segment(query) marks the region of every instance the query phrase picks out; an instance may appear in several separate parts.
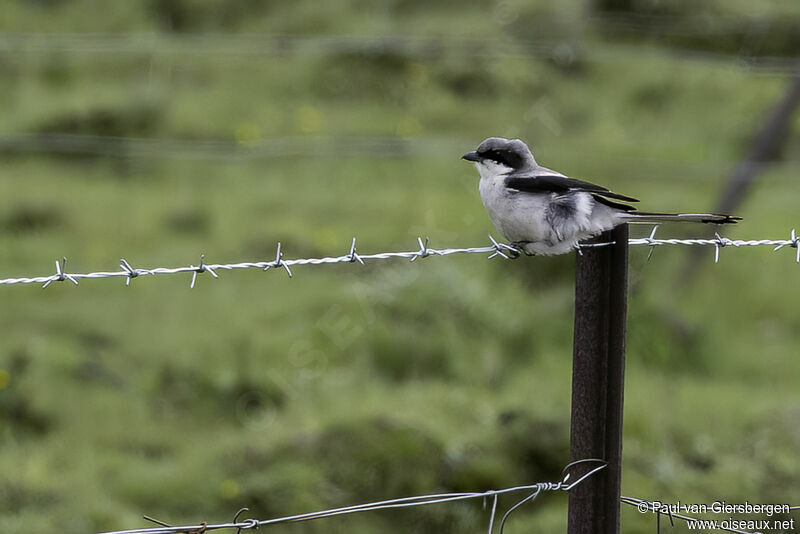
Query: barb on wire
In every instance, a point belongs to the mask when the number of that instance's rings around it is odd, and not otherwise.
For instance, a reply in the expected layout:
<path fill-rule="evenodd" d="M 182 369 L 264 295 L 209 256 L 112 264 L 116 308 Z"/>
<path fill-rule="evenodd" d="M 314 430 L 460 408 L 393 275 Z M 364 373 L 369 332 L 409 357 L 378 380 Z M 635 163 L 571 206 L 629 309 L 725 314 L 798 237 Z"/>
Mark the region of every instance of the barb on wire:
<path fill-rule="evenodd" d="M 715 232 L 715 238 L 717 242 L 714 244 L 715 248 L 715 263 L 719 263 L 719 257 L 720 249 L 725 246 L 729 244 L 730 240 L 727 239 L 720 236 L 719 233 Z"/>
<path fill-rule="evenodd" d="M 184 273 L 191 273 L 190 287 L 194 288 L 198 274 L 207 272 L 214 278 L 220 277 L 216 271 L 258 268 L 265 271 L 275 268 L 283 268 L 289 277 L 294 276 L 291 267 L 299 265 L 319 265 L 345 263 L 357 263 L 364 264 L 368 261 L 404 258 L 414 261 L 431 256 L 448 256 L 454 254 L 488 254 L 488 258 L 516 259 L 521 256 L 521 249 L 516 246 L 500 243 L 489 235 L 490 245 L 478 247 L 436 249 L 429 246 L 429 238 L 417 238 L 418 249 L 409 251 L 383 252 L 364 254 L 356 252 L 356 238 L 352 239 L 348 254 L 332 257 L 284 259 L 281 242 L 277 246 L 275 260 L 265 261 L 212 264 L 205 263 L 205 255 L 201 255 L 199 266 L 192 264 L 182 267 L 133 268 L 126 259 L 119 260 L 120 271 L 103 271 L 84 273 L 67 273 L 66 268 L 66 258 L 56 262 L 56 274 L 41 276 L 0 279 L 0 285 L 7 285 L 40 283 L 45 288 L 56 282 L 70 281 L 77 286 L 78 280 L 123 277 L 129 286 L 132 278 L 155 275 L 168 275 Z M 713 246 L 715 251 L 715 262 L 719 261 L 720 249 L 727 246 L 739 247 L 750 246 L 771 246 L 775 252 L 787 246 L 796 249 L 795 261 L 800 264 L 800 239 L 793 229 L 789 239 L 734 240 L 717 235 L 713 238 L 667 239 L 655 237 L 656 226 L 648 237 L 629 239 L 629 246 L 649 246 L 648 259 L 656 246 Z M 578 244 L 577 249 L 607 246 L 613 243 Z"/>
<path fill-rule="evenodd" d="M 364 266 L 364 262 L 361 258 L 356 251 L 356 239 L 357 238 L 353 237 L 349 253 L 348 252 L 349 261 L 352 263 L 357 261 Z"/>
<path fill-rule="evenodd" d="M 520 255 L 520 249 L 509 245 L 498 243 L 490 234 L 489 237 L 495 251 L 488 257 L 491 259 L 497 256 L 500 256 L 506 259 L 517 259 Z"/>
<path fill-rule="evenodd" d="M 205 264 L 205 254 L 200 254 L 200 262 L 198 266 L 193 268 L 192 276 L 190 284 L 190 288 L 194 289 L 198 273 L 202 273 L 207 272 L 213 276 L 214 278 L 218 278 L 218 276 L 212 267 Z"/>
<path fill-rule="evenodd" d="M 423 240 L 420 236 L 417 240 L 420 247 L 419 251 L 409 260 L 412 262 L 419 258 L 425 258 L 431 255 L 442 255 L 440 251 L 433 249 L 429 249 L 429 237 L 427 237 Z"/>
<path fill-rule="evenodd" d="M 789 246 L 796 249 L 796 262 L 800 264 L 800 248 L 798 245 L 798 238 L 795 229 L 792 228 L 789 241 L 778 244 L 773 250 L 775 251 L 779 250 L 785 246 Z"/>
<path fill-rule="evenodd" d="M 126 286 L 130 286 L 131 279 L 136 277 L 140 275 L 140 270 L 133 268 L 123 257 L 120 261 L 120 268 L 124 270 L 127 274 L 126 282 Z"/>
<path fill-rule="evenodd" d="M 647 257 L 647 261 L 650 261 L 656 246 L 655 239 L 655 235 L 660 225 L 654 225 L 650 235 L 646 239 L 649 246 L 649 249 Z"/>
<path fill-rule="evenodd" d="M 441 493 L 399 498 L 319 511 L 263 520 L 249 519 L 240 519 L 241 514 L 248 508 L 239 509 L 232 522 L 215 524 L 204 522 L 192 525 L 176 526 L 145 516 L 148 521 L 155 523 L 160 526 L 108 532 L 103 534 L 157 534 L 196 533 L 227 529 L 237 529 L 237 534 L 243 530 L 250 530 L 278 524 L 306 521 L 378 510 L 406 508 L 474 499 L 484 499 L 491 497 L 493 501 L 488 534 L 492 534 L 499 495 L 523 492 L 534 492 L 515 505 L 504 514 L 500 527 L 500 533 L 502 534 L 503 524 L 511 513 L 524 503 L 532 501 L 543 491 L 568 491 L 607 466 L 606 461 L 595 459 L 586 459 L 568 464 L 565 468 L 561 480 L 554 482 L 541 482 L 534 484 L 480 492 Z M 570 481 L 569 469 L 576 464 L 588 462 L 598 464 L 576 480 Z"/>
<path fill-rule="evenodd" d="M 50 277 L 46 277 L 44 281 L 43 288 L 47 288 L 52 282 L 56 281 L 60 281 L 69 280 L 78 286 L 78 282 L 73 275 L 68 274 L 65 272 L 67 260 L 65 256 L 60 262 L 56 259 L 55 265 L 56 269 L 56 273 Z"/>
<path fill-rule="evenodd" d="M 283 267 L 286 271 L 290 279 L 293 275 L 288 265 L 283 259 L 283 253 L 281 249 L 281 242 L 278 241 L 275 261 L 266 265 L 263 270 L 266 271 L 274 267 L 274 268 Z"/>
<path fill-rule="evenodd" d="M 164 522 L 151 517 L 147 515 L 144 515 L 143 518 L 147 521 L 151 522 L 164 527 L 171 528 L 171 525 L 168 524 Z"/>

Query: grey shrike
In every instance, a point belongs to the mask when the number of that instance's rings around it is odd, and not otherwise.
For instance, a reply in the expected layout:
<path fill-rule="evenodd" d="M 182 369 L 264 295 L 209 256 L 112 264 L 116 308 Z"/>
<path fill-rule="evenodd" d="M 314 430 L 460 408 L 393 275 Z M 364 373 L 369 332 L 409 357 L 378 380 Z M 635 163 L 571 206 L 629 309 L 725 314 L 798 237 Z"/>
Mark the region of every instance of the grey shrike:
<path fill-rule="evenodd" d="M 494 226 L 515 246 L 529 254 L 554 255 L 570 252 L 581 241 L 628 222 L 654 223 L 679 221 L 724 224 L 737 222 L 741 218 L 725 215 L 701 213 L 679 214 L 640 212 L 626 203 L 639 202 L 635 198 L 615 193 L 601 186 L 568 177 L 560 173 L 538 165 L 527 145 L 522 140 L 491 137 L 481 142 L 476 151 L 465 154 L 462 159 L 474 162 L 480 174 L 479 190 L 484 205 Z"/>

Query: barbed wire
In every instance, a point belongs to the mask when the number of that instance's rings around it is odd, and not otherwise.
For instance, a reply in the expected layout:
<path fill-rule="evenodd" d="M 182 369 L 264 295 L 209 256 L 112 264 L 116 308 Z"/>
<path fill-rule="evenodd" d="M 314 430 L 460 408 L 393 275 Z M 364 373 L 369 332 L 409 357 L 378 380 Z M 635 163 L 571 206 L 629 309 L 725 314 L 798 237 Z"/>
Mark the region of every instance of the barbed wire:
<path fill-rule="evenodd" d="M 497 513 L 498 499 L 501 495 L 525 492 L 531 492 L 508 509 L 500 519 L 499 533 L 502 534 L 506 522 L 512 513 L 524 504 L 532 502 L 544 491 L 568 491 L 607 466 L 606 462 L 598 459 L 582 459 L 567 464 L 562 471 L 562 479 L 556 482 L 540 482 L 533 484 L 480 492 L 458 492 L 431 494 L 386 500 L 264 520 L 250 519 L 240 519 L 241 514 L 249 509 L 243 508 L 238 511 L 231 522 L 212 524 L 204 522 L 194 525 L 174 526 L 144 515 L 145 519 L 160 526 L 107 532 L 102 534 L 173 534 L 177 533 L 200 534 L 214 530 L 230 529 L 245 530 L 285 523 L 300 522 L 377 510 L 397 509 L 484 498 L 484 508 L 489 497 L 492 501 L 488 530 L 489 534 L 493 532 Z M 575 480 L 570 482 L 570 469 L 577 464 L 593 463 L 598 464 Z"/>
<path fill-rule="evenodd" d="M 728 246 L 738 247 L 749 246 L 772 246 L 774 252 L 788 246 L 796 249 L 795 261 L 800 264 L 800 249 L 798 245 L 800 238 L 797 237 L 795 229 L 791 230 L 789 239 L 735 240 L 720 236 L 717 232 L 713 238 L 665 239 L 658 239 L 654 237 L 658 229 L 656 224 L 648 237 L 629 239 L 629 246 L 644 245 L 651 247 L 647 257 L 649 260 L 656 246 L 669 245 L 702 246 L 713 246 L 715 253 L 715 263 L 719 262 L 721 249 Z M 599 245 L 581 245 L 581 247 L 602 246 L 609 245 L 604 243 Z"/>
<path fill-rule="evenodd" d="M 120 271 L 101 271 L 85 273 L 71 273 L 66 270 L 67 258 L 55 261 L 55 273 L 51 275 L 0 279 L 0 285 L 39 284 L 45 289 L 54 282 L 70 281 L 77 286 L 81 279 L 124 278 L 126 285 L 130 285 L 132 279 L 143 276 L 191 273 L 190 288 L 195 288 L 198 274 L 207 273 L 214 278 L 219 278 L 218 270 L 259 269 L 266 271 L 273 269 L 283 269 L 291 279 L 293 274 L 291 268 L 295 266 L 355 263 L 365 264 L 366 261 L 405 258 L 413 262 L 421 258 L 459 254 L 489 254 L 488 259 L 499 257 L 506 259 L 515 259 L 521 255 L 521 250 L 515 246 L 500 243 L 489 235 L 490 245 L 479 247 L 437 249 L 429 247 L 429 239 L 416 238 L 419 246 L 418 250 L 359 254 L 356 249 L 356 238 L 352 239 L 349 251 L 346 255 L 315 258 L 284 259 L 282 244 L 278 242 L 274 261 L 267 261 L 209 264 L 205 262 L 205 254 L 200 254 L 200 262 L 196 265 L 173 267 L 136 268 L 124 258 L 119 261 Z M 648 237 L 628 239 L 629 246 L 650 246 L 648 260 L 656 247 L 673 245 L 696 246 L 713 246 L 715 263 L 719 262 L 721 249 L 726 247 L 771 246 L 775 252 L 788 246 L 796 250 L 795 261 L 800 264 L 800 239 L 793 228 L 788 239 L 771 239 L 749 240 L 731 239 L 715 234 L 715 238 L 670 238 L 664 239 L 654 237 L 659 226 L 655 226 Z M 580 244 L 576 250 L 612 245 L 613 241 L 606 243 Z"/>

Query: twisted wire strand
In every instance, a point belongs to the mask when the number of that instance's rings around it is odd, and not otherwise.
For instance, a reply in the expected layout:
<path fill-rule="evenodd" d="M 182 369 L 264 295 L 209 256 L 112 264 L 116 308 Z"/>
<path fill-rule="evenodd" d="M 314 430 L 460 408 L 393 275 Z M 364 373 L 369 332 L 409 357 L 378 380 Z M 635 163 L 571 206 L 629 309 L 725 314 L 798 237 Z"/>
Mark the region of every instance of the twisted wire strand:
<path fill-rule="evenodd" d="M 447 256 L 457 254 L 489 254 L 488 259 L 499 257 L 510 260 L 520 256 L 518 248 L 498 242 L 489 235 L 490 245 L 477 247 L 435 249 L 428 246 L 429 239 L 417 238 L 419 248 L 415 250 L 359 254 L 356 250 L 356 238 L 352 240 L 349 252 L 345 255 L 314 258 L 303 258 L 285 259 L 279 242 L 277 247 L 275 259 L 271 261 L 263 261 L 228 263 L 205 263 L 205 256 L 201 254 L 199 264 L 175 267 L 134 268 L 126 259 L 120 259 L 120 271 L 100 271 L 84 273 L 70 273 L 66 271 L 66 258 L 55 262 L 55 273 L 51 275 L 0 279 L 0 285 L 41 284 L 45 288 L 54 282 L 69 281 L 76 285 L 83 279 L 124 278 L 127 286 L 134 277 L 192 273 L 190 288 L 195 286 L 198 274 L 207 273 L 217 279 L 219 270 L 258 269 L 267 270 L 279 268 L 285 270 L 290 278 L 293 274 L 291 268 L 295 266 L 353 263 L 363 264 L 367 261 L 401 258 L 413 261 L 431 256 Z M 656 227 L 649 237 L 629 239 L 629 246 L 649 246 L 651 254 L 657 246 L 710 246 L 715 248 L 715 262 L 719 261 L 721 249 L 725 247 L 770 246 L 776 251 L 786 247 L 796 248 L 795 261 L 800 264 L 800 240 L 793 229 L 789 239 L 734 240 L 717 235 L 713 238 L 663 239 L 655 237 Z M 578 250 L 589 248 L 607 246 L 614 243 L 579 244 Z"/>

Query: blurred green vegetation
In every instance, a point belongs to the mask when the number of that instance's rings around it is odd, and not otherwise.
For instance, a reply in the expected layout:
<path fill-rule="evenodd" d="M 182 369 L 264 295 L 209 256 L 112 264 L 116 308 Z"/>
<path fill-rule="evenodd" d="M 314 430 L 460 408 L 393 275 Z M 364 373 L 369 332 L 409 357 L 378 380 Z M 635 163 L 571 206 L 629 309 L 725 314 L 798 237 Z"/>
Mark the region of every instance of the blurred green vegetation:
<path fill-rule="evenodd" d="M 54 259 L 67 255 L 71 271 L 114 269 L 122 256 L 136 266 L 185 266 L 204 252 L 212 262 L 271 258 L 278 240 L 288 257 L 344 254 L 355 235 L 361 252 L 413 249 L 420 234 L 437 246 L 483 245 L 492 229 L 477 195 L 477 174 L 458 157 L 489 135 L 520 136 L 532 144 L 541 163 L 646 200 L 646 209 L 695 211 L 708 209 L 787 80 L 779 71 L 748 69 L 740 59 L 797 54 L 800 9 L 794 0 L 770 2 L 445 2 L 348 0 L 339 2 L 8 0 L 0 2 L 0 277 L 49 274 Z M 144 513 L 171 523 L 228 520 L 241 505 L 260 518 L 441 490 L 482 490 L 557 478 L 568 456 L 572 318 L 572 256 L 503 262 L 472 256 L 393 263 L 296 268 L 292 281 L 279 272 L 222 272 L 220 281 L 201 276 L 194 291 L 179 277 L 107 281 L 1 288 L 0 403 L 0 520 L 6 532 L 90 532 L 139 526 Z M 710 249 L 696 280 L 677 279 L 687 250 L 662 248 L 647 262 L 645 249 L 632 250 L 623 493 L 668 502 L 797 502 L 800 482 L 799 312 L 793 250 L 725 249 L 717 266 Z M 793 120 L 794 139 L 760 177 L 730 238 L 781 238 L 797 223 L 799 127 Z M 479 532 L 489 520 L 478 502 L 339 518 L 284 527 L 296 532 Z M 564 531 L 566 498 L 547 495 L 512 517 L 509 530 Z M 652 527 L 652 519 L 626 509 L 622 519 L 625 533 Z M 663 227 L 661 235 L 694 235 L 700 229 Z"/>

